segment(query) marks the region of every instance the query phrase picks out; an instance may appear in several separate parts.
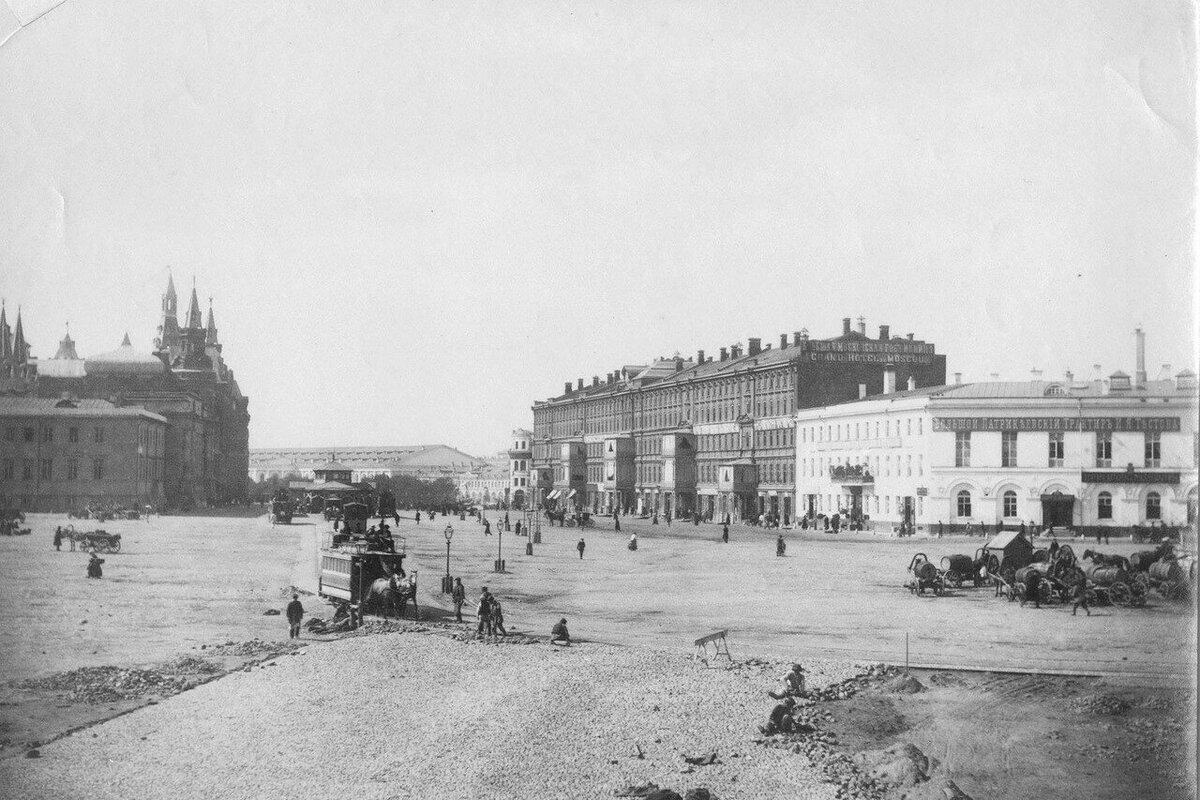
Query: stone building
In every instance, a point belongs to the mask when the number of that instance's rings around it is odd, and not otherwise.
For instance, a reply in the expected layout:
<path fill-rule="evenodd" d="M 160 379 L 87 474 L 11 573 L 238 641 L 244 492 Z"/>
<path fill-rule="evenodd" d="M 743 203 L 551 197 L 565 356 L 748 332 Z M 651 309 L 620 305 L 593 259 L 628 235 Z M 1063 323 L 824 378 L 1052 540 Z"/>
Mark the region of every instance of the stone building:
<path fill-rule="evenodd" d="M 204 323 L 194 287 L 183 326 L 178 323 L 176 290 L 171 279 L 162 298 L 162 317 L 153 353 L 136 350 L 127 336 L 117 349 L 80 359 L 69 334 L 64 337 L 53 359 L 33 358 L 21 332 L 20 319 L 7 349 L 0 340 L 0 349 L 10 353 L 0 371 L 0 396 L 83 400 L 102 399 L 119 408 L 141 408 L 167 419 L 163 469 L 163 503 L 169 507 L 186 508 L 246 501 L 249 421 L 248 400 L 241 392 L 233 372 L 225 363 L 211 304 Z M 0 318 L 0 339 L 5 339 L 6 324 Z"/>
<path fill-rule="evenodd" d="M 167 418 L 136 406 L 118 406 L 105 400 L 0 396 L 0 506 L 14 506 L 26 511 L 49 511 L 81 508 L 95 501 L 128 507 L 161 506 L 164 500 L 165 449 L 168 427 Z"/>
<path fill-rule="evenodd" d="M 804 330 L 780 337 L 778 349 L 756 337 L 721 349 L 715 357 L 699 351 L 694 358 L 658 358 L 645 365 L 624 365 L 601 378 L 565 384 L 563 394 L 534 404 L 532 483 L 539 501 L 599 511 L 680 516 L 696 513 L 709 519 L 773 516 L 786 524 L 795 516 L 795 411 L 882 391 L 883 365 L 892 363 L 901 378 L 925 386 L 945 383 L 945 356 L 937 354 L 933 345 L 912 336 L 892 337 L 888 326 L 880 326 L 879 338 L 868 337 L 861 317 L 856 330 L 846 317 L 840 337 L 812 340 Z"/>
<path fill-rule="evenodd" d="M 331 460 L 338 461 L 350 470 L 352 482 L 366 481 L 376 475 L 407 476 L 429 481 L 441 478 L 456 479 L 461 474 L 479 466 L 483 461 L 446 444 L 410 446 L 259 448 L 250 451 L 248 466 L 249 479 L 256 481 L 297 475 L 305 479 L 312 479 L 317 468 Z"/>
<path fill-rule="evenodd" d="M 1189 370 L 1150 381 L 1140 367 L 1135 379 L 1118 370 L 1105 379 L 1077 380 L 1069 373 L 1063 379 L 957 384 L 896 391 L 890 379 L 886 393 L 797 412 L 797 486 L 802 512 L 814 515 L 867 516 L 877 523 L 946 530 L 997 524 L 1065 527 L 1081 531 L 1158 523 L 1177 526 L 1195 522 L 1197 495 L 1197 377 Z"/>
<path fill-rule="evenodd" d="M 511 448 L 507 451 L 508 463 L 508 483 L 506 491 L 505 502 L 515 509 L 524 509 L 531 493 L 532 481 L 532 432 L 525 429 L 514 429 L 511 438 Z"/>

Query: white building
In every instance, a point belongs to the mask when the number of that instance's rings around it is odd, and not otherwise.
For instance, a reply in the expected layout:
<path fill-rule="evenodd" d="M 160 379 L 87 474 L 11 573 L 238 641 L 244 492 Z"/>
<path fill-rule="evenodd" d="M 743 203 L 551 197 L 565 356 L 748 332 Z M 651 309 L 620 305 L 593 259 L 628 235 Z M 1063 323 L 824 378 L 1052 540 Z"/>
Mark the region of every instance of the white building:
<path fill-rule="evenodd" d="M 830 406 L 803 410 L 797 414 L 797 492 L 802 514 L 863 514 L 878 524 L 911 523 L 926 528 L 987 524 L 1068 526 L 1079 529 L 1150 524 L 1181 525 L 1195 522 L 1197 495 L 1197 413 L 1196 376 L 1190 370 L 1149 382 L 1141 369 L 1136 382 L 1120 371 L 1103 381 L 1043 381 L 974 383 L 896 391 Z M 894 388 L 894 378 L 885 380 L 885 389 Z"/>
<path fill-rule="evenodd" d="M 455 479 L 460 498 L 484 505 L 498 505 L 506 503 L 508 484 L 508 471 L 505 456 L 500 456 L 484 460 L 480 465 L 459 473 Z"/>
<path fill-rule="evenodd" d="M 506 501 L 512 508 L 523 509 L 531 493 L 532 467 L 532 432 L 525 429 L 517 429 L 512 432 L 511 446 L 507 453 L 509 466 L 508 485 Z"/>

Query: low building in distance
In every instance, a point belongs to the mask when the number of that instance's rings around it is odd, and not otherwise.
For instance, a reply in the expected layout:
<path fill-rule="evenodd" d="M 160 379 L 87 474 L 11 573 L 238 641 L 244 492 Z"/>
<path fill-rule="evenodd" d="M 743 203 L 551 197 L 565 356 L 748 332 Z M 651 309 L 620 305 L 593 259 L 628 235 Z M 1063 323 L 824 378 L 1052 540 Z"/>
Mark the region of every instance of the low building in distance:
<path fill-rule="evenodd" d="M 506 452 L 495 457 L 481 460 L 479 464 L 455 477 L 460 499 L 484 505 L 508 505 L 509 467 Z"/>
<path fill-rule="evenodd" d="M 406 476 L 427 480 L 442 478 L 456 479 L 461 473 L 481 465 L 484 461 L 444 444 L 403 446 L 331 447 L 297 448 L 256 448 L 249 451 L 249 478 L 254 481 L 295 476 L 312 481 L 316 469 L 331 461 L 337 461 L 351 471 L 351 482 L 358 483 L 377 475 Z"/>
<path fill-rule="evenodd" d="M 797 487 L 802 513 L 855 519 L 865 514 L 873 521 L 933 530 L 961 530 L 965 525 L 1067 527 L 1080 531 L 1154 524 L 1181 525 L 1195 522 L 1197 497 L 1197 376 L 1189 370 L 1148 380 L 1140 366 L 1134 379 L 1119 370 L 1106 379 L 1078 380 L 1069 373 L 1061 380 L 969 383 L 895 391 L 892 377 L 884 381 L 889 391 L 857 400 L 797 412 Z"/>
<path fill-rule="evenodd" d="M 893 338 L 887 325 L 880 326 L 878 338 L 868 336 L 862 317 L 855 329 L 845 317 L 841 335 L 827 339 L 810 339 L 806 331 L 781 335 L 777 349 L 757 338 L 722 348 L 716 357 L 699 351 L 694 358 L 657 358 L 647 364 L 621 366 L 605 376 L 565 384 L 562 395 L 535 403 L 531 483 L 539 503 L 594 511 L 685 516 L 697 513 L 707 519 L 770 517 L 786 524 L 795 520 L 795 411 L 883 391 L 883 365 L 893 364 L 901 379 L 925 386 L 945 384 L 945 356 L 912 334 Z"/>

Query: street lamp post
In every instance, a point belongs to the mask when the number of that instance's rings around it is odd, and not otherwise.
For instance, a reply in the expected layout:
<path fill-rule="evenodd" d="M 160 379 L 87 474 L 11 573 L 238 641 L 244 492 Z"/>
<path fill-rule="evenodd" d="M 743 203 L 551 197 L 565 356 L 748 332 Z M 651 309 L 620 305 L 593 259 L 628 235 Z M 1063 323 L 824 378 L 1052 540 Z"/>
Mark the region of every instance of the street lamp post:
<path fill-rule="evenodd" d="M 502 557 L 502 541 L 504 529 L 503 525 L 499 518 L 497 518 L 497 537 L 498 547 L 497 558 L 495 562 L 494 569 L 495 572 L 504 572 L 504 563 Z"/>
<path fill-rule="evenodd" d="M 452 526 L 448 524 L 444 530 L 444 535 L 446 542 L 446 573 L 442 583 L 442 593 L 450 593 L 453 591 L 452 579 L 450 573 L 450 546 L 452 537 L 454 532 Z"/>

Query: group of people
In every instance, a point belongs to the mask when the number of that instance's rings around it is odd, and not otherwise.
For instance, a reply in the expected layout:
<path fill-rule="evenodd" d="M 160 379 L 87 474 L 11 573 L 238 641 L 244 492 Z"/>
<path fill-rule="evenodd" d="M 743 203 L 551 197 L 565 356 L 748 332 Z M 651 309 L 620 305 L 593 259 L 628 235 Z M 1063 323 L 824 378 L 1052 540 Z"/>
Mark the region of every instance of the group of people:
<path fill-rule="evenodd" d="M 807 698 L 803 666 L 795 662 L 788 673 L 783 676 L 780 690 L 767 692 L 770 697 L 779 701 L 773 708 L 765 725 L 760 727 L 760 731 L 766 735 L 781 733 L 791 733 L 796 729 L 793 714 L 798 699 Z"/>
<path fill-rule="evenodd" d="M 476 605 L 476 638 L 492 638 L 497 636 L 504 637 L 508 635 L 504 623 L 503 607 L 497 597 L 491 593 L 488 587 L 483 586 Z M 452 598 L 455 608 L 455 618 L 457 622 L 463 623 L 462 609 L 466 601 L 466 592 L 461 578 L 455 578 L 452 591 Z M 569 645 L 571 641 L 566 619 L 563 618 L 553 626 L 550 639 L 552 644 Z"/>

